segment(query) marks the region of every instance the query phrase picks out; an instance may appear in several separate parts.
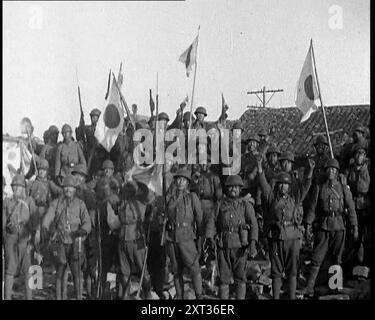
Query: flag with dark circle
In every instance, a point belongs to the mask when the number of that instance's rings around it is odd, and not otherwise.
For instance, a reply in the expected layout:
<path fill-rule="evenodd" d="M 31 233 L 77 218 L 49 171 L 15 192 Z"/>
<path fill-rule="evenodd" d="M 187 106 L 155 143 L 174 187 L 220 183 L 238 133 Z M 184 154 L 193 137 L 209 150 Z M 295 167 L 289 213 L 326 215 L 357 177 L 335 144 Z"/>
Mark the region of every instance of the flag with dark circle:
<path fill-rule="evenodd" d="M 310 75 L 305 79 L 304 83 L 304 87 L 305 93 L 308 98 L 313 101 L 315 100 L 313 86 L 313 80 L 312 75 Z"/>

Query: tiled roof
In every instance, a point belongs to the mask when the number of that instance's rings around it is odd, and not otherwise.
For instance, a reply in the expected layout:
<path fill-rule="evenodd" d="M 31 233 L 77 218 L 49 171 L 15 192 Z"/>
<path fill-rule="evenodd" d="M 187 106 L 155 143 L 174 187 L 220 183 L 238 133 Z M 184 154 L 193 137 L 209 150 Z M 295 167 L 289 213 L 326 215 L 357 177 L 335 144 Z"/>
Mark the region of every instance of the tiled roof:
<path fill-rule="evenodd" d="M 294 151 L 296 155 L 301 155 L 312 151 L 312 140 L 317 133 L 325 133 L 325 129 L 323 115 L 320 109 L 312 114 L 308 120 L 303 123 L 299 123 L 303 113 L 297 107 L 291 107 L 287 108 L 256 108 L 248 109 L 239 119 L 244 129 L 246 138 L 253 133 L 257 133 L 260 128 L 264 128 L 269 132 L 271 136 L 270 140 L 278 145 L 282 151 L 288 149 Z M 370 105 L 351 105 L 349 106 L 331 106 L 325 108 L 329 132 L 336 132 L 330 135 L 334 153 L 336 154 L 342 143 L 344 132 L 350 135 L 355 124 L 360 123 L 368 128 L 370 120 Z"/>

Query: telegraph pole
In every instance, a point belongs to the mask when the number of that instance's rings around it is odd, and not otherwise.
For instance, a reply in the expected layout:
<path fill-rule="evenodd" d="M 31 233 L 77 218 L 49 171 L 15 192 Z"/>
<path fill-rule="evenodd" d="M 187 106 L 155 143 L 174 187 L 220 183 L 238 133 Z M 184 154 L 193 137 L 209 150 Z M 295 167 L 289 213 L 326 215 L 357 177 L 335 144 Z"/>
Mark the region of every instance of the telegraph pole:
<path fill-rule="evenodd" d="M 253 91 L 248 91 L 247 94 L 255 94 L 262 104 L 262 106 L 264 109 L 276 92 L 283 92 L 283 89 L 272 89 L 266 90 L 266 89 L 265 85 L 261 90 Z M 268 100 L 266 102 L 266 93 L 272 93 L 272 94 Z M 262 94 L 262 98 L 258 96 L 260 95 L 257 94 Z"/>

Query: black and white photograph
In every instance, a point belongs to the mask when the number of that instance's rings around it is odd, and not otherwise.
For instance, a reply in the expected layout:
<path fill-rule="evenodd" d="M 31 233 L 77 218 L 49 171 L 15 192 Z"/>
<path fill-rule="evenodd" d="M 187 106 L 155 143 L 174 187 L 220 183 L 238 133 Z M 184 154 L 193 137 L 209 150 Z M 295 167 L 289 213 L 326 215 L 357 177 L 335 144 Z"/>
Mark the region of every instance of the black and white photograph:
<path fill-rule="evenodd" d="M 3 42 L 2 173 L 3 177 L 2 218 L 2 300 L 127 300 L 136 305 L 139 318 L 146 315 L 175 317 L 183 311 L 173 306 L 174 300 L 185 300 L 185 314 L 238 316 L 237 300 L 302 300 L 367 300 L 371 299 L 372 222 L 370 187 L 371 158 L 370 107 L 370 0 L 174 0 L 168 1 L 3 1 Z M 157 309 L 155 300 L 167 300 L 165 309 Z M 135 300 L 144 300 L 142 309 Z"/>

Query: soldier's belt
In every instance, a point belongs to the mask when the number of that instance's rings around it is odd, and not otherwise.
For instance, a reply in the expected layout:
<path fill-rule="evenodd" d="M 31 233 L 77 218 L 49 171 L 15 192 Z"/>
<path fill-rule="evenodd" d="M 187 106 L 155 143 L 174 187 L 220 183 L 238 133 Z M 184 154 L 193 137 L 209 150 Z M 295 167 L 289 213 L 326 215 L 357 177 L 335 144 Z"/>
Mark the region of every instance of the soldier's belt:
<path fill-rule="evenodd" d="M 238 228 L 232 227 L 227 227 L 229 228 L 225 228 L 221 230 L 221 233 L 227 233 L 225 232 L 230 233 L 239 232 Z"/>
<path fill-rule="evenodd" d="M 342 212 L 336 211 L 331 211 L 329 212 L 325 212 L 324 211 L 323 216 L 330 217 L 337 217 L 341 216 Z"/>
<path fill-rule="evenodd" d="M 292 221 L 283 221 L 282 223 L 281 221 L 281 225 L 284 227 L 292 226 L 296 224 Z"/>
<path fill-rule="evenodd" d="M 175 227 L 178 228 L 187 227 L 191 226 L 191 224 L 186 222 L 181 222 L 183 223 L 175 223 Z"/>

